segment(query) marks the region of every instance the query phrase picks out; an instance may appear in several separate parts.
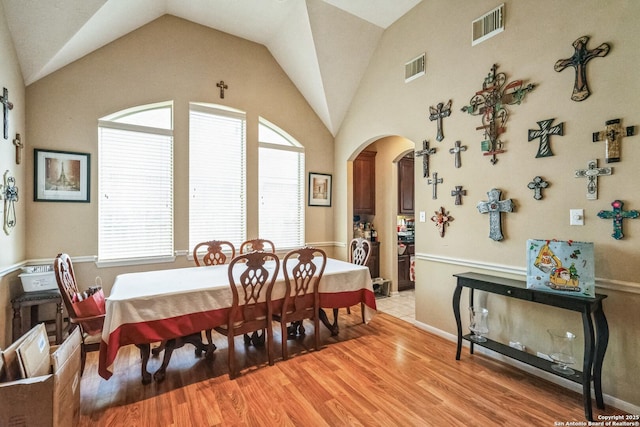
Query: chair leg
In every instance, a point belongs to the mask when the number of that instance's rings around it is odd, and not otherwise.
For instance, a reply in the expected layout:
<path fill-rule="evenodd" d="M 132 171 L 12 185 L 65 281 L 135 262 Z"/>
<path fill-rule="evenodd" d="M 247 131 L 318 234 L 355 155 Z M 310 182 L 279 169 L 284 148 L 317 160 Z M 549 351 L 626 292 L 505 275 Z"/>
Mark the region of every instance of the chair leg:
<path fill-rule="evenodd" d="M 361 305 L 361 309 L 362 323 L 365 323 L 365 305 L 362 301 L 360 304 Z"/>
<path fill-rule="evenodd" d="M 151 351 L 150 344 L 135 344 L 140 349 L 141 357 L 141 368 L 142 384 L 145 385 L 151 383 L 152 379 L 151 374 L 147 370 L 148 361 L 150 356 Z"/>
<path fill-rule="evenodd" d="M 228 359 L 229 377 L 232 379 L 236 377 L 235 353 L 235 347 L 234 336 L 230 330 L 228 336 Z"/>
<path fill-rule="evenodd" d="M 170 361 L 173 352 L 177 345 L 177 339 L 171 339 L 164 342 L 164 354 L 163 361 L 160 367 L 153 375 L 153 379 L 157 382 L 161 382 L 165 379 L 166 375 L 166 370 Z"/>
<path fill-rule="evenodd" d="M 285 320 L 281 318 L 281 323 L 280 321 L 281 329 L 281 336 L 282 356 L 283 360 L 287 360 L 288 358 L 288 329 L 287 324 Z"/>

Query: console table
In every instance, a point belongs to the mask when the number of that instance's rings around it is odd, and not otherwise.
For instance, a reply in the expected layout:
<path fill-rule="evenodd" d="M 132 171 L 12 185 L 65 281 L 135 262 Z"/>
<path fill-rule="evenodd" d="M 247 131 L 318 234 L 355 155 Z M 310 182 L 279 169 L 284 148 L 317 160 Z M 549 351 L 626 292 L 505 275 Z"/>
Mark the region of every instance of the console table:
<path fill-rule="evenodd" d="M 474 344 L 481 346 L 548 372 L 582 384 L 585 416 L 589 421 L 593 421 L 591 397 L 591 381 L 593 380 L 597 408 L 604 409 L 601 381 L 601 372 L 609 335 L 607 321 L 602 308 L 602 300 L 608 296 L 599 294 L 592 298 L 546 292 L 527 288 L 525 280 L 516 280 L 488 275 L 468 272 L 454 275 L 458 281 L 453 296 L 453 309 L 458 333 L 456 360 L 460 359 L 463 338 L 470 341 L 470 353 L 473 354 Z M 532 302 L 561 308 L 581 313 L 583 323 L 584 341 L 584 355 L 582 372 L 574 369 L 575 373 L 571 375 L 564 375 L 551 369 L 552 362 L 487 338 L 486 342 L 479 343 L 470 340 L 470 333 L 463 336 L 460 311 L 460 300 L 463 287 L 469 288 L 469 306 L 473 306 L 474 289 Z"/>

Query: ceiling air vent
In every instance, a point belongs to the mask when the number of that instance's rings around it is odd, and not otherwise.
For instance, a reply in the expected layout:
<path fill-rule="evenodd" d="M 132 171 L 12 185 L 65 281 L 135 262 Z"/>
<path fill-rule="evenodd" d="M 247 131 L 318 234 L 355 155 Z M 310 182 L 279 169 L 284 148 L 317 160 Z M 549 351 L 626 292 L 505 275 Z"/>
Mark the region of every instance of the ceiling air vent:
<path fill-rule="evenodd" d="M 421 76 L 425 75 L 425 52 L 419 56 L 413 59 L 409 62 L 405 64 L 405 84 Z"/>
<path fill-rule="evenodd" d="M 504 2 L 503 4 L 472 22 L 472 47 L 496 35 L 504 30 Z"/>

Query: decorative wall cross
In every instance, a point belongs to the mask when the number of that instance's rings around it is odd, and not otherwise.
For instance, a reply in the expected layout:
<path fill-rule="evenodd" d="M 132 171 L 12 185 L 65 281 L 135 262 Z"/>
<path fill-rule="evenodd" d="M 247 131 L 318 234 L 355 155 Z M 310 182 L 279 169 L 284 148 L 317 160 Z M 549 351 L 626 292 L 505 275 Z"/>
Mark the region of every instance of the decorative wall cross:
<path fill-rule="evenodd" d="M 528 130 L 528 141 L 538 138 L 540 139 L 536 158 L 553 156 L 553 154 L 549 142 L 549 135 L 558 135 L 563 136 L 564 128 L 563 130 L 564 122 L 554 126 L 550 125 L 556 118 L 539 121 L 537 123 L 541 129 L 537 130 Z"/>
<path fill-rule="evenodd" d="M 220 81 L 220 82 L 215 85 L 220 89 L 220 98 L 223 99 L 224 99 L 224 92 L 227 88 L 228 90 L 228 85 L 225 84 L 223 80 Z"/>
<path fill-rule="evenodd" d="M 595 160 L 589 160 L 587 169 L 577 170 L 575 172 L 575 177 L 580 178 L 586 177 L 588 179 L 586 196 L 588 200 L 596 200 L 598 197 L 597 189 L 598 181 L 599 176 L 611 175 L 613 172 L 613 168 L 609 167 L 602 168 L 598 168 L 598 163 L 597 159 Z"/>
<path fill-rule="evenodd" d="M 433 185 L 432 199 L 437 199 L 437 186 L 439 183 L 443 183 L 443 179 L 436 177 L 439 175 L 435 171 L 432 175 L 433 179 L 429 178 L 428 179 L 427 184 L 429 185 Z"/>
<path fill-rule="evenodd" d="M 565 59 L 558 60 L 553 67 L 555 71 L 560 72 L 569 66 L 575 67 L 575 82 L 571 99 L 575 101 L 581 101 L 585 99 L 591 94 L 588 86 L 586 74 L 586 66 L 589 61 L 596 57 L 605 57 L 609 52 L 610 48 L 609 44 L 604 43 L 592 50 L 588 50 L 586 46 L 589 40 L 589 36 L 582 36 L 573 42 L 573 46 L 575 51 L 572 57 Z"/>
<path fill-rule="evenodd" d="M 455 189 L 451 191 L 451 196 L 455 196 L 455 205 L 461 205 L 462 203 L 462 196 L 466 196 L 467 192 L 467 191 L 462 189 L 462 186 L 455 186 Z"/>
<path fill-rule="evenodd" d="M 636 210 L 623 211 L 623 207 L 624 203 L 620 200 L 616 200 L 611 203 L 613 210 L 611 211 L 606 211 L 602 210 L 598 212 L 597 216 L 604 219 L 613 219 L 613 229 L 614 231 L 611 236 L 616 239 L 619 240 L 623 238 L 622 227 L 623 226 L 622 219 L 634 219 L 640 217 L 640 212 Z"/>
<path fill-rule="evenodd" d="M 593 142 L 605 141 L 605 158 L 607 163 L 619 162 L 621 158 L 621 141 L 624 136 L 631 136 L 635 135 L 635 126 L 629 126 L 625 128 L 621 125 L 621 119 L 613 119 L 605 122 L 606 127 L 604 131 L 597 132 L 593 133 Z"/>
<path fill-rule="evenodd" d="M 512 212 L 514 207 L 512 199 L 500 200 L 501 190 L 499 190 L 494 188 L 487 192 L 489 199 L 488 201 L 482 201 L 477 204 L 477 208 L 481 214 L 489 213 L 490 223 L 490 228 L 489 237 L 495 241 L 499 241 L 503 239 L 501 224 L 501 212 Z"/>
<path fill-rule="evenodd" d="M 425 140 L 423 142 L 423 149 L 415 152 L 415 157 L 423 156 L 423 177 L 429 177 L 429 156 L 436 153 L 436 148 L 429 148 L 429 141 Z"/>
<path fill-rule="evenodd" d="M 491 156 L 491 163 L 495 165 L 498 160 L 496 155 L 504 152 L 503 142 L 497 138 L 505 131 L 508 117 L 508 112 L 504 107 L 508 105 L 520 104 L 528 92 L 534 89 L 535 85 L 531 84 L 524 86 L 522 80 L 517 80 L 506 84 L 506 74 L 496 72 L 498 67 L 495 63 L 484 80 L 482 89 L 473 95 L 468 106 L 463 107 L 462 111 L 474 115 L 481 115 L 483 124 L 475 130 L 483 130 L 485 139 L 481 145 L 484 156 Z"/>
<path fill-rule="evenodd" d="M 542 191 L 543 188 L 547 188 L 549 184 L 545 181 L 539 176 L 537 176 L 529 183 L 528 184 L 528 188 L 532 190 L 534 190 L 534 196 L 533 196 L 535 200 L 540 200 L 543 198 Z"/>
<path fill-rule="evenodd" d="M 8 100 L 8 89 L 3 87 L 3 94 L 0 98 L 0 102 L 1 102 L 3 106 L 4 128 L 4 139 L 8 139 L 8 114 L 9 110 L 13 109 L 13 103 Z"/>
<path fill-rule="evenodd" d="M 18 200 L 18 189 L 15 184 L 15 177 L 9 175 L 9 169 L 4 174 L 4 185 L 0 185 L 0 199 L 4 198 L 4 208 L 3 227 L 5 234 L 9 235 L 12 228 L 16 226 L 17 221 L 16 216 L 15 204 Z"/>
<path fill-rule="evenodd" d="M 15 161 L 18 166 L 21 162 L 21 152 L 24 146 L 24 144 L 21 140 L 20 134 L 18 133 L 17 132 L 16 137 L 13 141 L 13 143 L 16 148 L 16 154 Z"/>
<path fill-rule="evenodd" d="M 440 236 L 444 238 L 445 232 L 445 227 L 449 225 L 449 223 L 455 219 L 449 215 L 449 211 L 445 211 L 444 207 L 441 207 L 439 211 L 434 211 L 435 215 L 430 218 L 435 224 L 439 231 Z"/>
<path fill-rule="evenodd" d="M 467 146 L 461 146 L 461 141 L 456 141 L 454 147 L 450 149 L 449 148 L 449 153 L 454 154 L 454 165 L 457 169 L 461 167 L 461 157 L 460 153 L 467 150 Z"/>
<path fill-rule="evenodd" d="M 442 119 L 448 117 L 451 112 L 452 99 L 445 105 L 441 102 L 437 104 L 436 108 L 429 106 L 430 114 L 429 118 L 431 121 L 437 120 L 437 135 L 436 140 L 441 142 L 444 138 L 442 127 Z"/>

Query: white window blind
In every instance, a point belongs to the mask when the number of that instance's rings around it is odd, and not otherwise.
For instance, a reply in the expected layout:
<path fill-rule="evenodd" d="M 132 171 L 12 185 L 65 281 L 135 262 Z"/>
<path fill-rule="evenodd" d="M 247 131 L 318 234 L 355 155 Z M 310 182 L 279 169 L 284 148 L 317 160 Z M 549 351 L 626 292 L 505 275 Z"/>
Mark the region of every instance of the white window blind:
<path fill-rule="evenodd" d="M 243 113 L 201 104 L 192 103 L 190 107 L 189 134 L 189 182 L 190 188 L 189 211 L 189 244 L 192 250 L 198 242 L 213 240 L 226 240 L 232 242 L 237 249 L 246 238 L 246 121 Z"/>
<path fill-rule="evenodd" d="M 259 236 L 273 241 L 277 249 L 287 249 L 301 247 L 305 242 L 304 212 L 305 204 L 304 196 L 305 170 L 304 148 L 288 135 L 265 120 L 261 119 L 259 127 Z"/>
<path fill-rule="evenodd" d="M 173 140 L 171 128 L 171 105 L 163 107 L 168 113 L 161 114 L 165 122 L 159 127 L 140 126 L 134 124 L 136 114 L 140 114 L 140 118 L 149 117 L 145 112 L 135 113 L 116 120 L 100 120 L 99 127 L 99 240 L 98 256 L 99 262 L 105 262 L 123 260 L 164 258 L 173 257 Z"/>

